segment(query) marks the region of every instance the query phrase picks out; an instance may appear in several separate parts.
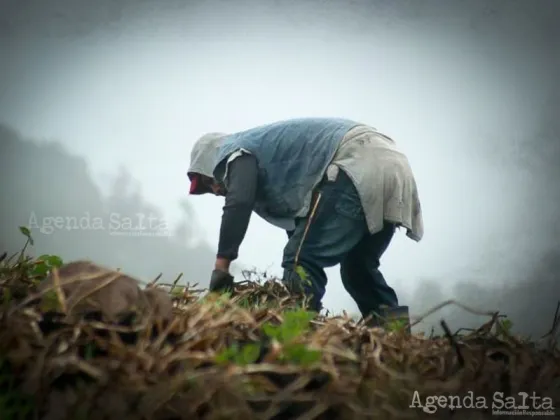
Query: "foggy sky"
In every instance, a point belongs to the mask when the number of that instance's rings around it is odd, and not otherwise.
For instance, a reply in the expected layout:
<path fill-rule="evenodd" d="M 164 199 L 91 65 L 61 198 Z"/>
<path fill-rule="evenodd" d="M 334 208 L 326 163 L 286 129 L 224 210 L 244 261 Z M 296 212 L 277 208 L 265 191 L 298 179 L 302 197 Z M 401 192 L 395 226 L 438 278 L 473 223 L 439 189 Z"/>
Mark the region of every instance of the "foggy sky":
<path fill-rule="evenodd" d="M 345 117 L 367 123 L 394 138 L 407 154 L 417 178 L 424 215 L 426 237 L 418 244 L 399 234 L 381 262 L 384 273 L 416 314 L 432 299 L 449 295 L 497 308 L 502 306 L 520 314 L 536 306 L 540 311 L 526 317 L 552 317 L 559 295 L 557 270 L 550 267 L 557 259 L 548 255 L 558 251 L 559 166 L 560 64 L 560 9 L 556 1 L 379 1 L 130 1 L 0 1 L 0 121 L 30 138 L 58 140 L 74 153 L 86 158 L 93 176 L 102 190 L 108 192 L 113 174 L 122 163 L 139 183 L 146 198 L 159 207 L 172 222 L 180 219 L 181 211 L 176 203 L 187 196 L 190 149 L 198 137 L 208 131 L 230 132 L 290 117 L 315 116 Z M 278 273 L 286 234 L 254 216 L 240 253 L 241 262 Z M 187 197 L 199 233 L 191 232 L 190 242 L 217 246 L 223 200 L 215 197 Z M 325 305 L 337 311 L 345 309 L 355 313 L 355 305 L 342 289 L 337 267 L 329 270 L 329 283 Z M 527 287 L 546 277 L 543 272 L 557 277 L 547 280 L 549 289 L 539 294 Z M 503 291 L 523 283 L 522 293 Z M 435 284 L 435 290 L 420 285 Z"/>

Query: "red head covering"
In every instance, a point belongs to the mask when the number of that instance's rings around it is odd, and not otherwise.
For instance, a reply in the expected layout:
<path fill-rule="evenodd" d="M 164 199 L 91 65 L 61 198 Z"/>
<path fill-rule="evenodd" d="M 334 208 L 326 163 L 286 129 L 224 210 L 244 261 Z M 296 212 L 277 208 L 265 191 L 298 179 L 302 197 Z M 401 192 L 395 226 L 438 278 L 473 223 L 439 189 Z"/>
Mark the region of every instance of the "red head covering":
<path fill-rule="evenodd" d="M 205 183 L 202 175 L 195 173 L 189 173 L 188 175 L 191 182 L 189 194 L 194 195 L 198 195 L 210 192 L 210 187 Z"/>

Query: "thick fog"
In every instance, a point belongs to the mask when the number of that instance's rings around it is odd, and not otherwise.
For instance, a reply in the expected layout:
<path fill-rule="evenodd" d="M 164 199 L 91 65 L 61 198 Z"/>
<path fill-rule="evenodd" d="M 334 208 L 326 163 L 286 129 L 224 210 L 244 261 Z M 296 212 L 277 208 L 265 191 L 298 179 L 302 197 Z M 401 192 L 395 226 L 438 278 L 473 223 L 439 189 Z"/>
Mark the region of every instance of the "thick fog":
<path fill-rule="evenodd" d="M 499 310 L 509 314 L 520 332 L 541 334 L 549 330 L 560 293 L 560 220 L 560 84 L 560 5 L 553 1 L 364 0 L 358 1 L 131 1 L 12 1 L 0 0 L 0 129 L 2 216 L 0 223 L 2 249 L 17 250 L 24 242 L 16 227 L 34 222 L 35 252 L 59 253 L 65 259 L 90 258 L 149 280 L 161 272 L 171 281 L 182 271 L 186 280 L 207 286 L 217 245 L 223 199 L 215 197 L 189 197 L 187 175 L 191 147 L 199 136 L 210 131 L 231 132 L 291 117 L 320 116 L 344 117 L 364 122 L 391 136 L 407 154 L 417 178 L 424 213 L 425 237 L 419 244 L 398 233 L 382 261 L 382 271 L 414 315 L 450 297 L 484 310 Z M 90 229 L 39 229 L 47 217 L 97 216 L 105 222 L 113 215 L 153 214 L 166 225 L 167 236 L 110 236 L 106 231 Z M 286 234 L 253 215 L 236 270 L 242 265 L 278 274 Z M 355 305 L 342 287 L 337 267 L 328 270 L 329 282 L 325 306 L 335 312 L 357 313 Z M 482 321 L 455 309 L 441 312 L 424 326 L 445 316 L 455 328 Z"/>

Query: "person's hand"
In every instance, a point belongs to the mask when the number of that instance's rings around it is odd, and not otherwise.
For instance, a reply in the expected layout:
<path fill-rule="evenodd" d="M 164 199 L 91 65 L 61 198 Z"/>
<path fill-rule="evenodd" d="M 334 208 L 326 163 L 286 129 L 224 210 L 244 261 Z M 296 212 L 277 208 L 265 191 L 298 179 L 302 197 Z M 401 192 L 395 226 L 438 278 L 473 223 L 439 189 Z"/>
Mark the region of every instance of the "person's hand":
<path fill-rule="evenodd" d="M 210 282 L 209 292 L 225 292 L 233 290 L 234 282 L 234 277 L 229 274 L 230 273 L 219 269 L 213 269 Z"/>

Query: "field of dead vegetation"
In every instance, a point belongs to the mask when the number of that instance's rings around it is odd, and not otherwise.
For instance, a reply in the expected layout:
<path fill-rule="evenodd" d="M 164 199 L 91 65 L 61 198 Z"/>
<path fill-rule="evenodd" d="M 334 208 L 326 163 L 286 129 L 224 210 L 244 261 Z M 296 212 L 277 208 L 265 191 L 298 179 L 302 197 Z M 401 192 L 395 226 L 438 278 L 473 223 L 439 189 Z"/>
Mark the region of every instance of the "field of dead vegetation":
<path fill-rule="evenodd" d="M 384 329 L 370 328 L 345 316 L 327 317 L 307 311 L 300 299 L 291 295 L 275 280 L 240 282 L 231 294 L 215 295 L 191 286 L 154 282 L 143 288 L 123 271 L 113 271 L 83 260 L 66 264 L 57 256 L 26 257 L 28 247 L 34 245 L 28 230 L 20 228 L 28 241 L 20 254 L 0 256 L 0 419 L 76 420 L 81 419 L 190 419 L 350 419 L 435 418 L 475 419 L 492 417 L 493 410 L 500 410 L 501 418 L 525 418 L 560 412 L 560 352 L 556 341 L 560 314 L 551 314 L 551 332 L 539 342 L 530 342 L 515 336 L 508 320 L 496 312 L 476 331 L 453 333 L 442 320 L 444 335 L 438 338 L 406 333 L 406 326 L 395 324 Z M 524 405 L 529 407 L 524 415 L 512 412 Z M 524 392 L 536 398 L 523 400 Z"/>

